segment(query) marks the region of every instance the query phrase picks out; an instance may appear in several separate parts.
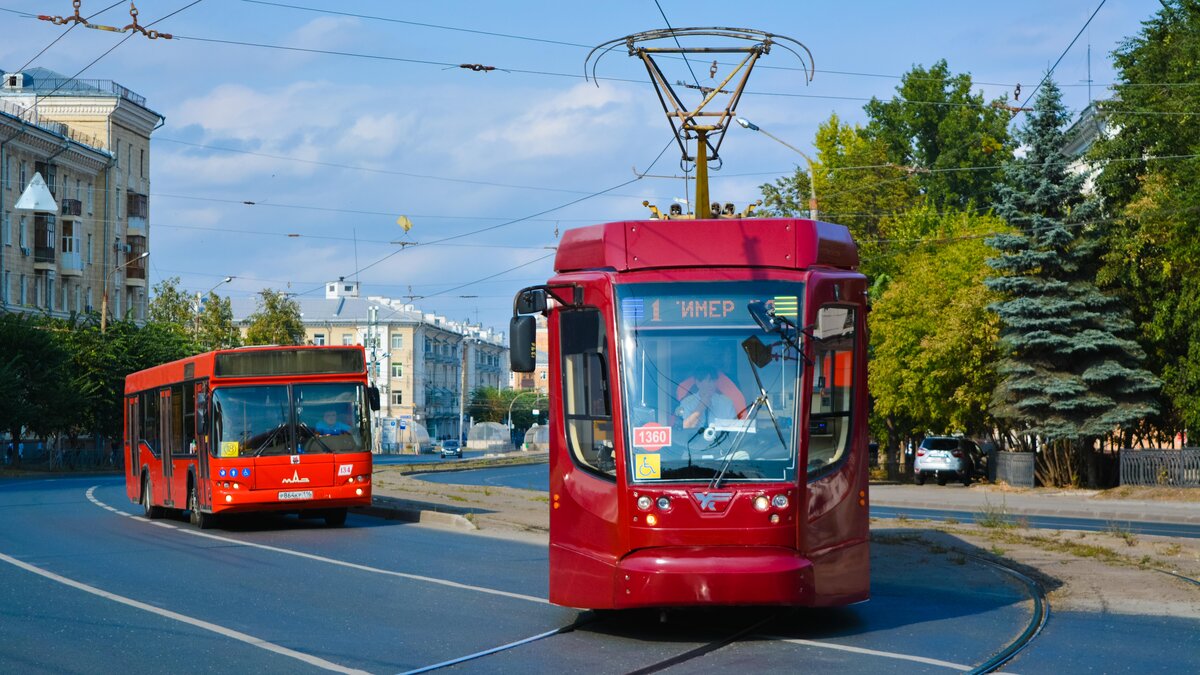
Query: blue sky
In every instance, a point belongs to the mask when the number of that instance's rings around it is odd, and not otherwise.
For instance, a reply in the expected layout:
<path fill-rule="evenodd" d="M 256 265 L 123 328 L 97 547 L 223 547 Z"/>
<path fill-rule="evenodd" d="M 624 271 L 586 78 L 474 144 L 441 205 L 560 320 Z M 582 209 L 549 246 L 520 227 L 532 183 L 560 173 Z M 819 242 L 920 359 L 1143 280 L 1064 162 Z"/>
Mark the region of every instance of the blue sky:
<path fill-rule="evenodd" d="M 506 329 L 513 292 L 552 274 L 552 248 L 563 230 L 588 223 L 645 217 L 644 198 L 663 206 L 687 196 L 681 180 L 647 178 L 621 186 L 654 162 L 653 174 L 678 174 L 680 156 L 642 65 L 617 48 L 599 63 L 600 86 L 582 81 L 589 46 L 666 25 L 654 0 L 594 2 L 441 2 L 204 0 L 152 26 L 175 40 L 128 39 L 78 76 L 114 80 L 147 98 L 147 105 L 167 118 L 152 140 L 150 282 L 177 275 L 190 291 L 205 291 L 226 276 L 237 277 L 218 292 L 245 298 L 267 287 L 320 297 L 323 281 L 358 275 L 365 295 L 413 296 L 423 310 Z M 817 75 L 807 86 L 794 56 L 776 48 L 756 67 L 737 112 L 783 140 L 810 152 L 817 125 L 835 113 L 844 120 L 863 123 L 862 105 L 871 97 L 889 98 L 906 70 L 945 58 L 953 72 L 969 72 L 989 99 L 1022 85 L 1024 100 L 1100 4 L 1098 0 L 1011 0 L 1002 4 L 945 0 L 745 3 L 659 0 L 672 26 L 737 26 L 783 34 L 804 43 L 813 53 Z M 122 34 L 76 28 L 39 56 L 65 29 L 21 14 L 71 15 L 70 0 L 0 0 L 0 69 L 40 66 L 72 76 L 121 40 Z M 1103 98 L 1113 78 L 1110 52 L 1160 6 L 1155 0 L 1109 0 L 1054 72 L 1070 110 L 1086 107 L 1089 42 L 1093 98 Z M 722 146 L 723 170 L 712 174 L 712 198 L 742 206 L 760 196 L 756 186 L 792 171 L 800 157 L 769 138 L 735 126 Z M 191 0 L 142 0 L 138 20 L 144 26 L 187 5 Z M 93 23 L 129 24 L 127 2 L 94 17 Z M 691 79 L 682 61 L 664 62 L 669 80 Z M 86 17 L 112 4 L 106 0 L 82 0 Z M 234 43 L 295 47 L 356 56 L 267 48 Z M 453 67 L 463 63 L 495 66 L 489 73 Z M 712 61 L 692 63 L 703 84 Z M 395 222 L 402 214 L 415 224 L 407 236 Z M 420 243 L 397 252 L 399 239 Z M 619 185 L 606 194 L 563 205 Z"/>

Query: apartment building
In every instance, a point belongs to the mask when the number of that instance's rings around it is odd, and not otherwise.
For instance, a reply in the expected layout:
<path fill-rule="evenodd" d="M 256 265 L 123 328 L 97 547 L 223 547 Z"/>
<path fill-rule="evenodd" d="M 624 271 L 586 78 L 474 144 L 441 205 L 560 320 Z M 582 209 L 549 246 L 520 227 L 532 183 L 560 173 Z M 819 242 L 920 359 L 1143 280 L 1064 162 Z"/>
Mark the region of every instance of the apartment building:
<path fill-rule="evenodd" d="M 100 310 L 107 289 L 109 316 L 145 319 L 147 304 L 147 253 L 149 249 L 149 139 L 165 118 L 147 107 L 144 98 L 111 80 L 78 80 L 41 67 L 18 72 L 0 71 L 0 311 L 47 312 L 58 317 Z M 35 175 L 40 175 L 53 200 L 34 209 L 17 208 L 23 194 L 29 191 Z"/>
<path fill-rule="evenodd" d="M 299 304 L 308 343 L 322 345 L 364 345 L 372 370 L 371 374 L 382 395 L 379 418 L 421 425 L 433 439 L 459 436 L 460 406 L 469 401 L 470 392 L 479 387 L 503 388 L 509 381 L 508 347 L 505 334 L 473 324 L 452 321 L 404 302 L 383 297 L 360 298 L 358 281 L 328 282 L 324 298 L 292 298 Z M 235 323 L 245 332 L 257 307 L 257 298 L 232 298 L 231 303 Z M 462 419 L 464 429 L 471 420 Z"/>

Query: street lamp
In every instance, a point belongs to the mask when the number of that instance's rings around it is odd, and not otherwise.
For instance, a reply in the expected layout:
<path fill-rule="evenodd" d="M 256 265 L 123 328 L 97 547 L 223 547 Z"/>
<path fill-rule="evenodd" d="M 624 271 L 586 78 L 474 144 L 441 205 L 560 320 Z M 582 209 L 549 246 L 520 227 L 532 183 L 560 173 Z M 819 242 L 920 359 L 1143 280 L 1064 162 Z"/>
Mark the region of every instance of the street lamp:
<path fill-rule="evenodd" d="M 735 121 L 742 127 L 750 130 L 759 132 L 778 142 L 799 154 L 806 160 L 809 168 L 810 197 L 809 206 L 809 218 L 813 220 L 818 220 L 818 212 L 817 199 L 815 189 L 815 175 L 814 162 L 805 152 L 770 133 L 744 118 L 738 117 Z"/>
<path fill-rule="evenodd" d="M 197 293 L 197 301 L 194 319 L 194 329 L 199 332 L 200 324 L 200 317 L 204 307 L 204 300 L 213 293 L 216 289 L 224 284 L 229 283 L 236 277 L 227 275 L 225 278 L 214 285 L 208 291 L 203 294 Z"/>
<path fill-rule="evenodd" d="M 133 263 L 148 257 L 150 252 L 146 251 L 135 257 L 130 259 L 123 263 L 112 268 L 112 269 L 105 272 L 102 298 L 101 319 L 101 335 L 105 334 L 107 319 L 108 291 L 108 282 L 110 274 L 120 269 Z"/>
<path fill-rule="evenodd" d="M 511 417 L 512 410 L 516 400 L 517 400 L 522 396 L 528 394 L 535 394 L 536 396 L 534 403 L 538 400 L 546 397 L 542 393 L 536 390 L 532 390 L 528 391 L 523 391 L 518 393 L 510 402 L 507 417 L 507 422 L 506 426 L 511 430 L 513 427 Z"/>

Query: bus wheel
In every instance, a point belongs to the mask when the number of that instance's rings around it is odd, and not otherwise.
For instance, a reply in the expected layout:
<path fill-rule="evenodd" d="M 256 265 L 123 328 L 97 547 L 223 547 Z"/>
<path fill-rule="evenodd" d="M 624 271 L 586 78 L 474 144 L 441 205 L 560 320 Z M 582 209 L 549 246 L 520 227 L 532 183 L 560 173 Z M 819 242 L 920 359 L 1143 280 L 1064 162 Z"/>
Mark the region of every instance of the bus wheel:
<path fill-rule="evenodd" d="M 151 479 L 147 478 L 143 483 L 142 500 L 144 518 L 153 519 L 161 518 L 163 514 L 163 508 L 152 504 L 152 484 Z"/>
<path fill-rule="evenodd" d="M 339 509 L 332 509 L 326 512 L 324 517 L 326 525 L 329 527 L 340 527 L 345 524 L 347 517 L 347 508 L 341 508 Z"/>
<path fill-rule="evenodd" d="M 188 507 L 190 512 L 190 523 L 199 529 L 208 529 L 213 526 L 215 519 L 215 515 L 211 514 L 207 514 L 201 511 L 198 502 L 197 492 L 193 486 L 189 491 Z"/>

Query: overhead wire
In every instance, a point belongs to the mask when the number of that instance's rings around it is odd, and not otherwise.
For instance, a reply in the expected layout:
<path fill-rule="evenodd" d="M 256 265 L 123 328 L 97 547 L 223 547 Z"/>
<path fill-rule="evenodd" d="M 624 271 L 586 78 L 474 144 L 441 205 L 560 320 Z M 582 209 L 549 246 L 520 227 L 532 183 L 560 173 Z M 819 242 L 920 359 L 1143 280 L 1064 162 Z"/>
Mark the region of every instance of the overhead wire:
<path fill-rule="evenodd" d="M 1101 0 L 1099 4 L 1088 19 L 1067 46 L 1039 83 L 1029 95 L 1026 100 L 1035 102 L 1037 93 L 1040 89 L 1050 78 L 1057 67 L 1079 38 L 1087 28 L 1103 6 L 1104 6 L 1107 0 Z"/>

